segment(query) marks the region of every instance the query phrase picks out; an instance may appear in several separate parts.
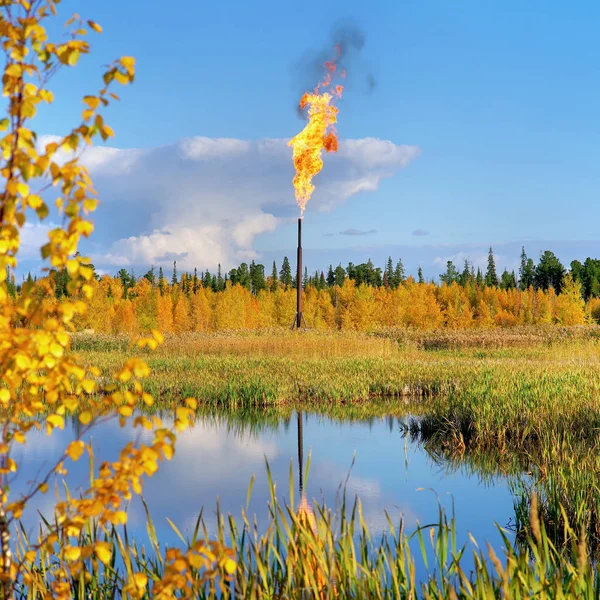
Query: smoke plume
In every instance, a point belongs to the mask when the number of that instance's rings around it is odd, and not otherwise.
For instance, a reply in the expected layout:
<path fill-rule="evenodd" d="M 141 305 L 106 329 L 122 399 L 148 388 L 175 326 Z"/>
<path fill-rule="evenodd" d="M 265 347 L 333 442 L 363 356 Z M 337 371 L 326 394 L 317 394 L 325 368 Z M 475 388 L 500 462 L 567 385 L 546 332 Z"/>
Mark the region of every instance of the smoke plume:
<path fill-rule="evenodd" d="M 339 48 L 339 57 L 336 61 L 339 73 L 345 71 L 346 77 L 343 83 L 345 88 L 357 89 L 363 93 L 371 93 L 377 85 L 375 76 L 371 69 L 363 60 L 362 55 L 366 42 L 366 34 L 357 24 L 351 21 L 345 21 L 337 24 L 333 27 L 328 41 L 321 48 L 310 51 L 295 64 L 293 71 L 294 86 L 299 100 L 306 91 L 311 91 L 322 78 L 324 73 L 325 63 L 335 58 L 335 47 Z M 297 103 L 296 108 L 299 116 L 305 116 L 302 110 Z"/>

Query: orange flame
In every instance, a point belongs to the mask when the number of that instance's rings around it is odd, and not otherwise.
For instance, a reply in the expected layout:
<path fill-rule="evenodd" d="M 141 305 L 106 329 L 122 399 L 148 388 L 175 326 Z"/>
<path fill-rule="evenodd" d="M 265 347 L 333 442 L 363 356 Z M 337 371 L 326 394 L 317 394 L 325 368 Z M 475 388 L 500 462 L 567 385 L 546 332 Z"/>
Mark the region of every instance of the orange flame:
<path fill-rule="evenodd" d="M 301 210 L 302 218 L 307 204 L 315 188 L 311 180 L 323 169 L 322 151 L 331 152 L 336 152 L 338 148 L 338 140 L 335 124 L 337 120 L 338 109 L 334 104 L 334 100 L 341 97 L 343 89 L 342 85 L 333 85 L 332 80 L 336 73 L 337 66 L 336 61 L 340 54 L 340 49 L 336 46 L 337 54 L 336 60 L 325 63 L 327 73 L 325 77 L 316 87 L 312 93 L 305 93 L 300 100 L 301 109 L 308 108 L 307 112 L 308 122 L 304 129 L 287 143 L 293 148 L 293 159 L 296 172 L 293 181 L 296 200 Z M 345 78 L 345 71 L 341 71 L 340 76 Z"/>

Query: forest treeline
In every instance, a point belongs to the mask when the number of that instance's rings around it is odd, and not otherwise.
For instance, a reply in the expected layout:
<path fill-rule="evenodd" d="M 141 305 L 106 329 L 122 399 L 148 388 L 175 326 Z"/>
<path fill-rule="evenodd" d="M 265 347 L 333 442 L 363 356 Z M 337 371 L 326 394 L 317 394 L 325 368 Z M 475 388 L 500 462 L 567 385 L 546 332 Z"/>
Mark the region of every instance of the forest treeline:
<path fill-rule="evenodd" d="M 375 267 L 370 260 L 365 264 L 333 267 L 324 272 L 310 274 L 305 270 L 303 280 L 304 314 L 309 327 L 324 329 L 345 329 L 365 331 L 386 327 L 411 327 L 421 329 L 487 327 L 507 327 L 525 324 L 545 324 L 578 325 L 600 320 L 600 260 L 588 259 L 583 263 L 573 261 L 568 271 L 551 251 L 543 252 L 537 264 L 522 251 L 519 273 L 505 271 L 497 276 L 493 252 L 490 247 L 486 272 L 476 269 L 466 260 L 461 271 L 449 260 L 438 284 L 425 281 L 420 268 L 416 278 L 407 277 L 401 259 L 394 264 L 390 257 L 384 269 Z M 253 262 L 249 265 L 245 263 L 225 274 L 208 272 L 178 273 L 176 262 L 168 279 L 161 270 L 151 269 L 140 278 L 123 269 L 115 276 L 96 276 L 93 265 L 87 265 L 93 273 L 88 293 L 92 291 L 88 314 L 77 321 L 77 327 L 104 333 L 134 333 L 156 328 L 166 332 L 211 331 L 290 326 L 296 311 L 296 282 L 288 258 L 284 259 L 280 270 L 274 262 L 270 275 L 265 276 L 264 266 Z M 61 302 L 70 296 L 68 270 L 61 270 L 41 279 L 29 278 L 19 286 L 11 279 L 11 293 L 16 299 L 23 286 L 36 286 L 45 302 Z"/>

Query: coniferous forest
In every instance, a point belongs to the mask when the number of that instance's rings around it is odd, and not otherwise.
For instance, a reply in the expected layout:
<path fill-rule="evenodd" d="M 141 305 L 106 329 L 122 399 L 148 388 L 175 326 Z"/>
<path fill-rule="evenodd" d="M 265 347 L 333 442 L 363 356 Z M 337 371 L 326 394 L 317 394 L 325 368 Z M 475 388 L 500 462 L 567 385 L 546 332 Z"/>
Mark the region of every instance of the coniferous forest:
<path fill-rule="evenodd" d="M 522 250 L 518 272 L 504 270 L 498 275 L 492 248 L 490 247 L 486 270 L 475 268 L 467 259 L 462 266 L 449 261 L 438 281 L 425 281 L 420 267 L 416 276 L 407 275 L 402 260 L 393 261 L 391 256 L 383 267 L 376 267 L 370 259 L 367 263 L 330 266 L 326 271 L 304 272 L 302 282 L 305 317 L 310 328 L 368 331 L 386 327 L 406 327 L 419 329 L 493 327 L 539 324 L 578 325 L 600 321 L 600 260 L 589 258 L 583 263 L 573 260 L 568 270 L 551 251 L 542 252 L 537 263 Z M 284 257 L 280 267 L 274 262 L 268 271 L 263 264 L 243 263 L 229 271 L 179 272 L 175 261 L 169 273 L 153 267 L 141 276 L 122 268 L 116 275 L 97 275 L 93 264 L 84 265 L 95 273 L 89 284 L 94 291 L 87 313 L 77 320 L 77 328 L 102 333 L 134 333 L 158 329 L 165 332 L 211 331 L 266 328 L 290 326 L 295 313 L 296 276 L 288 258 Z M 51 302 L 61 302 L 71 298 L 70 278 L 67 269 L 53 270 L 47 277 L 36 279 L 30 275 L 19 285 L 10 277 L 10 293 L 14 299 L 27 287 L 34 286 Z"/>

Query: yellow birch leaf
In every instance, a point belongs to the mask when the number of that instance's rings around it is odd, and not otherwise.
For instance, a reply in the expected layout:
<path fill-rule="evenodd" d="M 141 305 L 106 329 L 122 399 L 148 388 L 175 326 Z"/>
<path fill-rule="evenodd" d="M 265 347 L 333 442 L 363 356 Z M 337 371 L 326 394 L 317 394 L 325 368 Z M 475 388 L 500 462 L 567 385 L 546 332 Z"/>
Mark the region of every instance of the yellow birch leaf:
<path fill-rule="evenodd" d="M 52 414 L 48 416 L 47 421 L 49 423 L 54 427 L 57 427 L 61 429 L 61 430 L 64 429 L 64 421 L 63 417 L 57 414 Z"/>
<path fill-rule="evenodd" d="M 102 33 L 102 27 L 97 23 L 91 20 L 88 20 L 87 22 L 89 27 L 98 33 Z"/>
<path fill-rule="evenodd" d="M 133 410 L 130 406 L 124 405 L 126 406 L 121 406 L 118 410 L 119 414 L 124 417 L 129 417 L 133 414 Z"/>
<path fill-rule="evenodd" d="M 94 548 L 94 552 L 96 556 L 102 563 L 107 564 L 110 562 L 112 556 L 112 552 L 107 542 L 100 542 L 95 544 Z"/>
<path fill-rule="evenodd" d="M 79 559 L 81 555 L 81 550 L 79 547 L 75 546 L 70 546 L 64 549 L 64 558 L 69 561 L 75 561 Z"/>
<path fill-rule="evenodd" d="M 224 567 L 226 572 L 230 575 L 234 573 L 236 569 L 236 565 L 235 561 L 229 558 L 225 562 L 225 563 Z"/>
<path fill-rule="evenodd" d="M 84 425 L 86 425 L 90 423 L 92 419 L 92 413 L 89 411 L 83 411 L 79 416 L 79 418 L 80 422 Z"/>
<path fill-rule="evenodd" d="M 91 394 L 95 391 L 96 387 L 96 383 L 92 380 L 86 379 L 81 382 L 81 385 L 83 389 L 87 394 Z"/>
<path fill-rule="evenodd" d="M 73 461 L 77 461 L 82 455 L 84 451 L 85 445 L 83 441 L 79 440 L 70 443 L 65 452 Z"/>
<path fill-rule="evenodd" d="M 136 586 L 137 587 L 142 589 L 146 587 L 148 580 L 147 575 L 143 573 L 136 573 L 133 575 L 133 579 Z"/>

